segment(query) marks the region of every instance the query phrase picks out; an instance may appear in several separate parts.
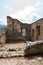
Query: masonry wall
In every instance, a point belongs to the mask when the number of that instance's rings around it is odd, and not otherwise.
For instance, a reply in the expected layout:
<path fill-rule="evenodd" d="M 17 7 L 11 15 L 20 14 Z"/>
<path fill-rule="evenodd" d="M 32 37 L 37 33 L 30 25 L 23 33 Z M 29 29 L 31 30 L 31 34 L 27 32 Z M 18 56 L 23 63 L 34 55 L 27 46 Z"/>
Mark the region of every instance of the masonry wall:
<path fill-rule="evenodd" d="M 26 29 L 26 40 L 29 40 L 30 42 L 31 38 L 31 24 L 21 24 L 21 28 L 24 29 L 22 28 Z"/>
<path fill-rule="evenodd" d="M 25 24 L 20 22 L 19 20 L 11 18 L 12 17 L 7 16 L 7 28 L 6 35 L 7 41 L 16 40 L 16 41 L 25 40 L 30 40 L 31 39 L 31 35 L 30 37 L 31 34 L 30 31 L 31 33 L 31 25 L 29 24 Z M 22 31 L 20 30 L 25 29 L 26 29 L 26 36 L 22 36 Z"/>
<path fill-rule="evenodd" d="M 43 40 L 43 19 L 41 19 L 31 24 L 31 39 L 32 41 L 39 40 Z M 37 27 L 40 27 L 40 30 L 38 32 Z M 34 30 L 34 35 L 32 31 L 32 30 Z"/>
<path fill-rule="evenodd" d="M 6 41 L 6 37 L 5 33 L 1 33 L 0 36 L 0 46 L 1 46 L 5 45 Z"/>

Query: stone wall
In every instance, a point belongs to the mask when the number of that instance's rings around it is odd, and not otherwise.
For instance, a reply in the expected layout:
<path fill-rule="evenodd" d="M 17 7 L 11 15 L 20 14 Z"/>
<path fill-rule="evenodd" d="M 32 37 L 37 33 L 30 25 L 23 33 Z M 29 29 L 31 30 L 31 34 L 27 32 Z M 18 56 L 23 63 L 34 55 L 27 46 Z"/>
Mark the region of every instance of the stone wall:
<path fill-rule="evenodd" d="M 6 34 L 7 38 L 6 36 L 7 40 L 20 40 L 18 41 L 22 40 L 26 40 L 31 41 L 29 40 L 33 41 L 38 40 L 43 40 L 43 18 L 42 18 L 31 24 L 21 23 L 19 20 L 11 18 L 12 17 L 7 16 L 7 30 Z M 22 36 L 22 29 L 26 29 L 26 36 Z"/>
<path fill-rule="evenodd" d="M 31 40 L 35 41 L 36 40 L 43 40 L 43 19 L 39 19 L 39 20 L 31 24 L 31 36 Z M 32 32 L 33 29 L 35 31 Z M 38 30 L 38 28 L 39 28 L 39 29 Z"/>
<path fill-rule="evenodd" d="M 29 40 L 27 41 L 31 40 L 31 32 L 30 34 L 31 30 L 31 24 L 21 24 L 21 28 L 24 29 L 22 28 L 26 29 L 26 40 Z"/>
<path fill-rule="evenodd" d="M 7 28 L 6 35 L 7 41 L 10 40 L 10 41 L 13 40 L 20 40 L 18 41 L 23 40 L 30 40 L 30 38 L 31 26 L 30 24 L 25 24 L 20 22 L 19 20 L 11 18 L 12 17 L 7 16 Z M 22 36 L 22 29 L 26 29 L 26 36 Z"/>
<path fill-rule="evenodd" d="M 5 45 L 6 41 L 6 37 L 5 33 L 0 33 L 0 46 L 1 46 Z"/>
<path fill-rule="evenodd" d="M 28 42 L 24 50 L 24 55 L 28 55 L 29 56 L 31 54 L 43 54 L 43 41 L 42 40 L 40 41 Z"/>

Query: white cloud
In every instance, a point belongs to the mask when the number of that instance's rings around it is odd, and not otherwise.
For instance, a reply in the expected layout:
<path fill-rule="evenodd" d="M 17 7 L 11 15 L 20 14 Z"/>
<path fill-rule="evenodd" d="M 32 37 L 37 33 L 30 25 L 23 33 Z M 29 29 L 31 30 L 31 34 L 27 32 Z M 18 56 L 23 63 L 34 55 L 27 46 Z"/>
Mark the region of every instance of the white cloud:
<path fill-rule="evenodd" d="M 6 18 L 5 16 L 3 19 L 0 19 L 0 24 L 5 25 L 7 25 Z"/>
<path fill-rule="evenodd" d="M 33 4 L 26 6 L 25 8 L 21 10 L 16 10 L 15 12 L 15 8 L 8 5 L 4 5 L 4 9 L 6 16 L 8 15 L 14 18 L 16 18 L 20 20 L 21 21 L 22 19 L 22 22 L 27 23 L 32 23 L 33 21 L 32 20 L 33 16 L 36 16 L 38 20 L 39 17 L 40 19 L 40 15 L 38 14 L 40 10 L 39 8 L 40 2 L 39 0 L 37 3 L 33 5 Z M 3 17 L 3 21 L 6 21 L 5 17 L 4 19 Z"/>
<path fill-rule="evenodd" d="M 24 23 L 25 22 L 26 24 L 26 22 L 29 23 L 31 19 L 30 16 L 31 18 L 33 11 L 36 9 L 32 6 L 27 6 L 24 10 L 19 12 L 17 16 L 17 18 L 22 19 Z"/>
<path fill-rule="evenodd" d="M 35 7 L 39 7 L 40 3 L 40 1 L 37 1 L 36 5 L 35 3 Z"/>
<path fill-rule="evenodd" d="M 19 10 L 17 14 L 10 14 L 10 16 L 12 16 L 14 18 L 19 18 L 17 19 L 22 20 L 22 22 L 27 23 L 32 23 L 33 22 L 32 19 L 35 15 L 37 19 L 40 18 L 40 15 L 37 13 L 41 10 L 39 8 L 40 2 L 39 0 L 33 7 L 33 5 L 29 6 L 27 6 L 23 9 L 25 10 L 20 11 Z"/>
<path fill-rule="evenodd" d="M 22 20 L 22 22 L 27 23 L 32 23 L 33 21 L 32 20 L 33 16 L 36 16 L 37 19 L 40 18 L 40 15 L 38 14 L 40 10 L 39 8 L 40 2 L 39 0 L 33 7 L 33 5 L 29 6 L 27 6 L 23 9 L 25 10 L 20 11 L 16 11 L 19 12 L 17 14 L 13 14 L 13 13 L 9 15 L 12 16 L 14 18 L 19 18 L 17 19 Z"/>
<path fill-rule="evenodd" d="M 6 16 L 11 14 L 13 11 L 12 7 L 11 7 L 8 5 L 4 5 L 3 8 Z"/>

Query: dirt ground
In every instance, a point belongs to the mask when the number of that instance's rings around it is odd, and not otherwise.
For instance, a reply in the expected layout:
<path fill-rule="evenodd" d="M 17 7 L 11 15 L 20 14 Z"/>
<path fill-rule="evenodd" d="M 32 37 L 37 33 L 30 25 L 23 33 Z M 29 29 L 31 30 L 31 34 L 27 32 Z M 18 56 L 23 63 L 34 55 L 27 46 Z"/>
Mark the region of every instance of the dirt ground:
<path fill-rule="evenodd" d="M 27 58 L 21 57 L 10 58 L 0 59 L 0 65 L 43 65 L 43 57 L 39 57 L 35 56 L 36 57 L 31 57 Z"/>
<path fill-rule="evenodd" d="M 10 49 L 8 48 L 20 48 L 24 49 L 24 48 L 26 44 L 24 41 L 23 42 L 19 42 L 9 43 L 5 44 L 3 47 L 0 48 Z"/>
<path fill-rule="evenodd" d="M 18 57 L 8 58 L 0 58 L 0 65 L 43 65 L 43 56 L 30 56 L 26 58 L 22 57 Z M 16 42 L 16 44 L 14 43 L 9 44 L 5 44 L 5 46 L 1 47 L 6 49 L 7 47 L 7 49 L 12 48 L 23 48 L 24 50 L 25 44 L 26 46 L 25 42 L 19 42 L 21 43 Z"/>

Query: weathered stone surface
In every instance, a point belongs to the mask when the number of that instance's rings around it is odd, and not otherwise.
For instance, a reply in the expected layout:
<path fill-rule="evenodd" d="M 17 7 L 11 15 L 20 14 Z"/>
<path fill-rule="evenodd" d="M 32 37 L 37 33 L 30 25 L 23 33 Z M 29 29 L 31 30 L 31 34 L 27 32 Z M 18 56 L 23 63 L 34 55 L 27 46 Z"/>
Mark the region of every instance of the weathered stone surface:
<path fill-rule="evenodd" d="M 31 28 L 31 24 L 25 24 L 18 20 L 19 19 L 14 19 L 9 16 L 7 16 L 7 28 L 6 35 L 7 41 L 12 41 L 10 40 L 15 41 L 21 41 L 26 40 L 30 40 L 30 36 L 31 32 L 30 34 L 31 29 L 29 28 Z M 26 29 L 26 36 L 23 36 L 22 33 L 22 29 Z M 29 36 L 29 37 L 28 38 L 28 36 Z"/>
<path fill-rule="evenodd" d="M 43 53 L 43 41 L 39 40 L 41 41 L 29 42 L 28 42 L 24 51 L 25 56 L 26 55 L 33 54 L 38 54 L 39 52 L 39 54 Z"/>
<path fill-rule="evenodd" d="M 0 47 L 4 46 L 6 42 L 6 37 L 5 32 L 1 32 L 3 33 L 0 33 Z"/>
<path fill-rule="evenodd" d="M 38 57 L 37 60 L 38 61 L 42 61 L 42 57 Z"/>
<path fill-rule="evenodd" d="M 43 18 L 40 19 L 31 24 L 31 39 L 32 41 L 39 40 L 43 40 Z"/>
<path fill-rule="evenodd" d="M 1 58 L 12 57 L 16 57 L 14 56 L 19 57 L 20 56 L 21 57 L 22 56 L 23 58 L 24 54 L 24 53 L 20 51 L 16 52 L 12 51 L 0 51 L 0 56 Z"/>
<path fill-rule="evenodd" d="M 7 30 L 6 35 L 7 41 L 11 40 L 10 41 L 15 39 L 16 40 L 20 40 L 18 41 L 23 40 L 29 40 L 33 41 L 38 40 L 43 40 L 43 18 L 42 18 L 31 24 L 29 24 L 23 23 L 16 19 L 14 19 L 9 16 L 7 16 Z M 22 29 L 26 29 L 26 36 L 22 36 Z"/>

